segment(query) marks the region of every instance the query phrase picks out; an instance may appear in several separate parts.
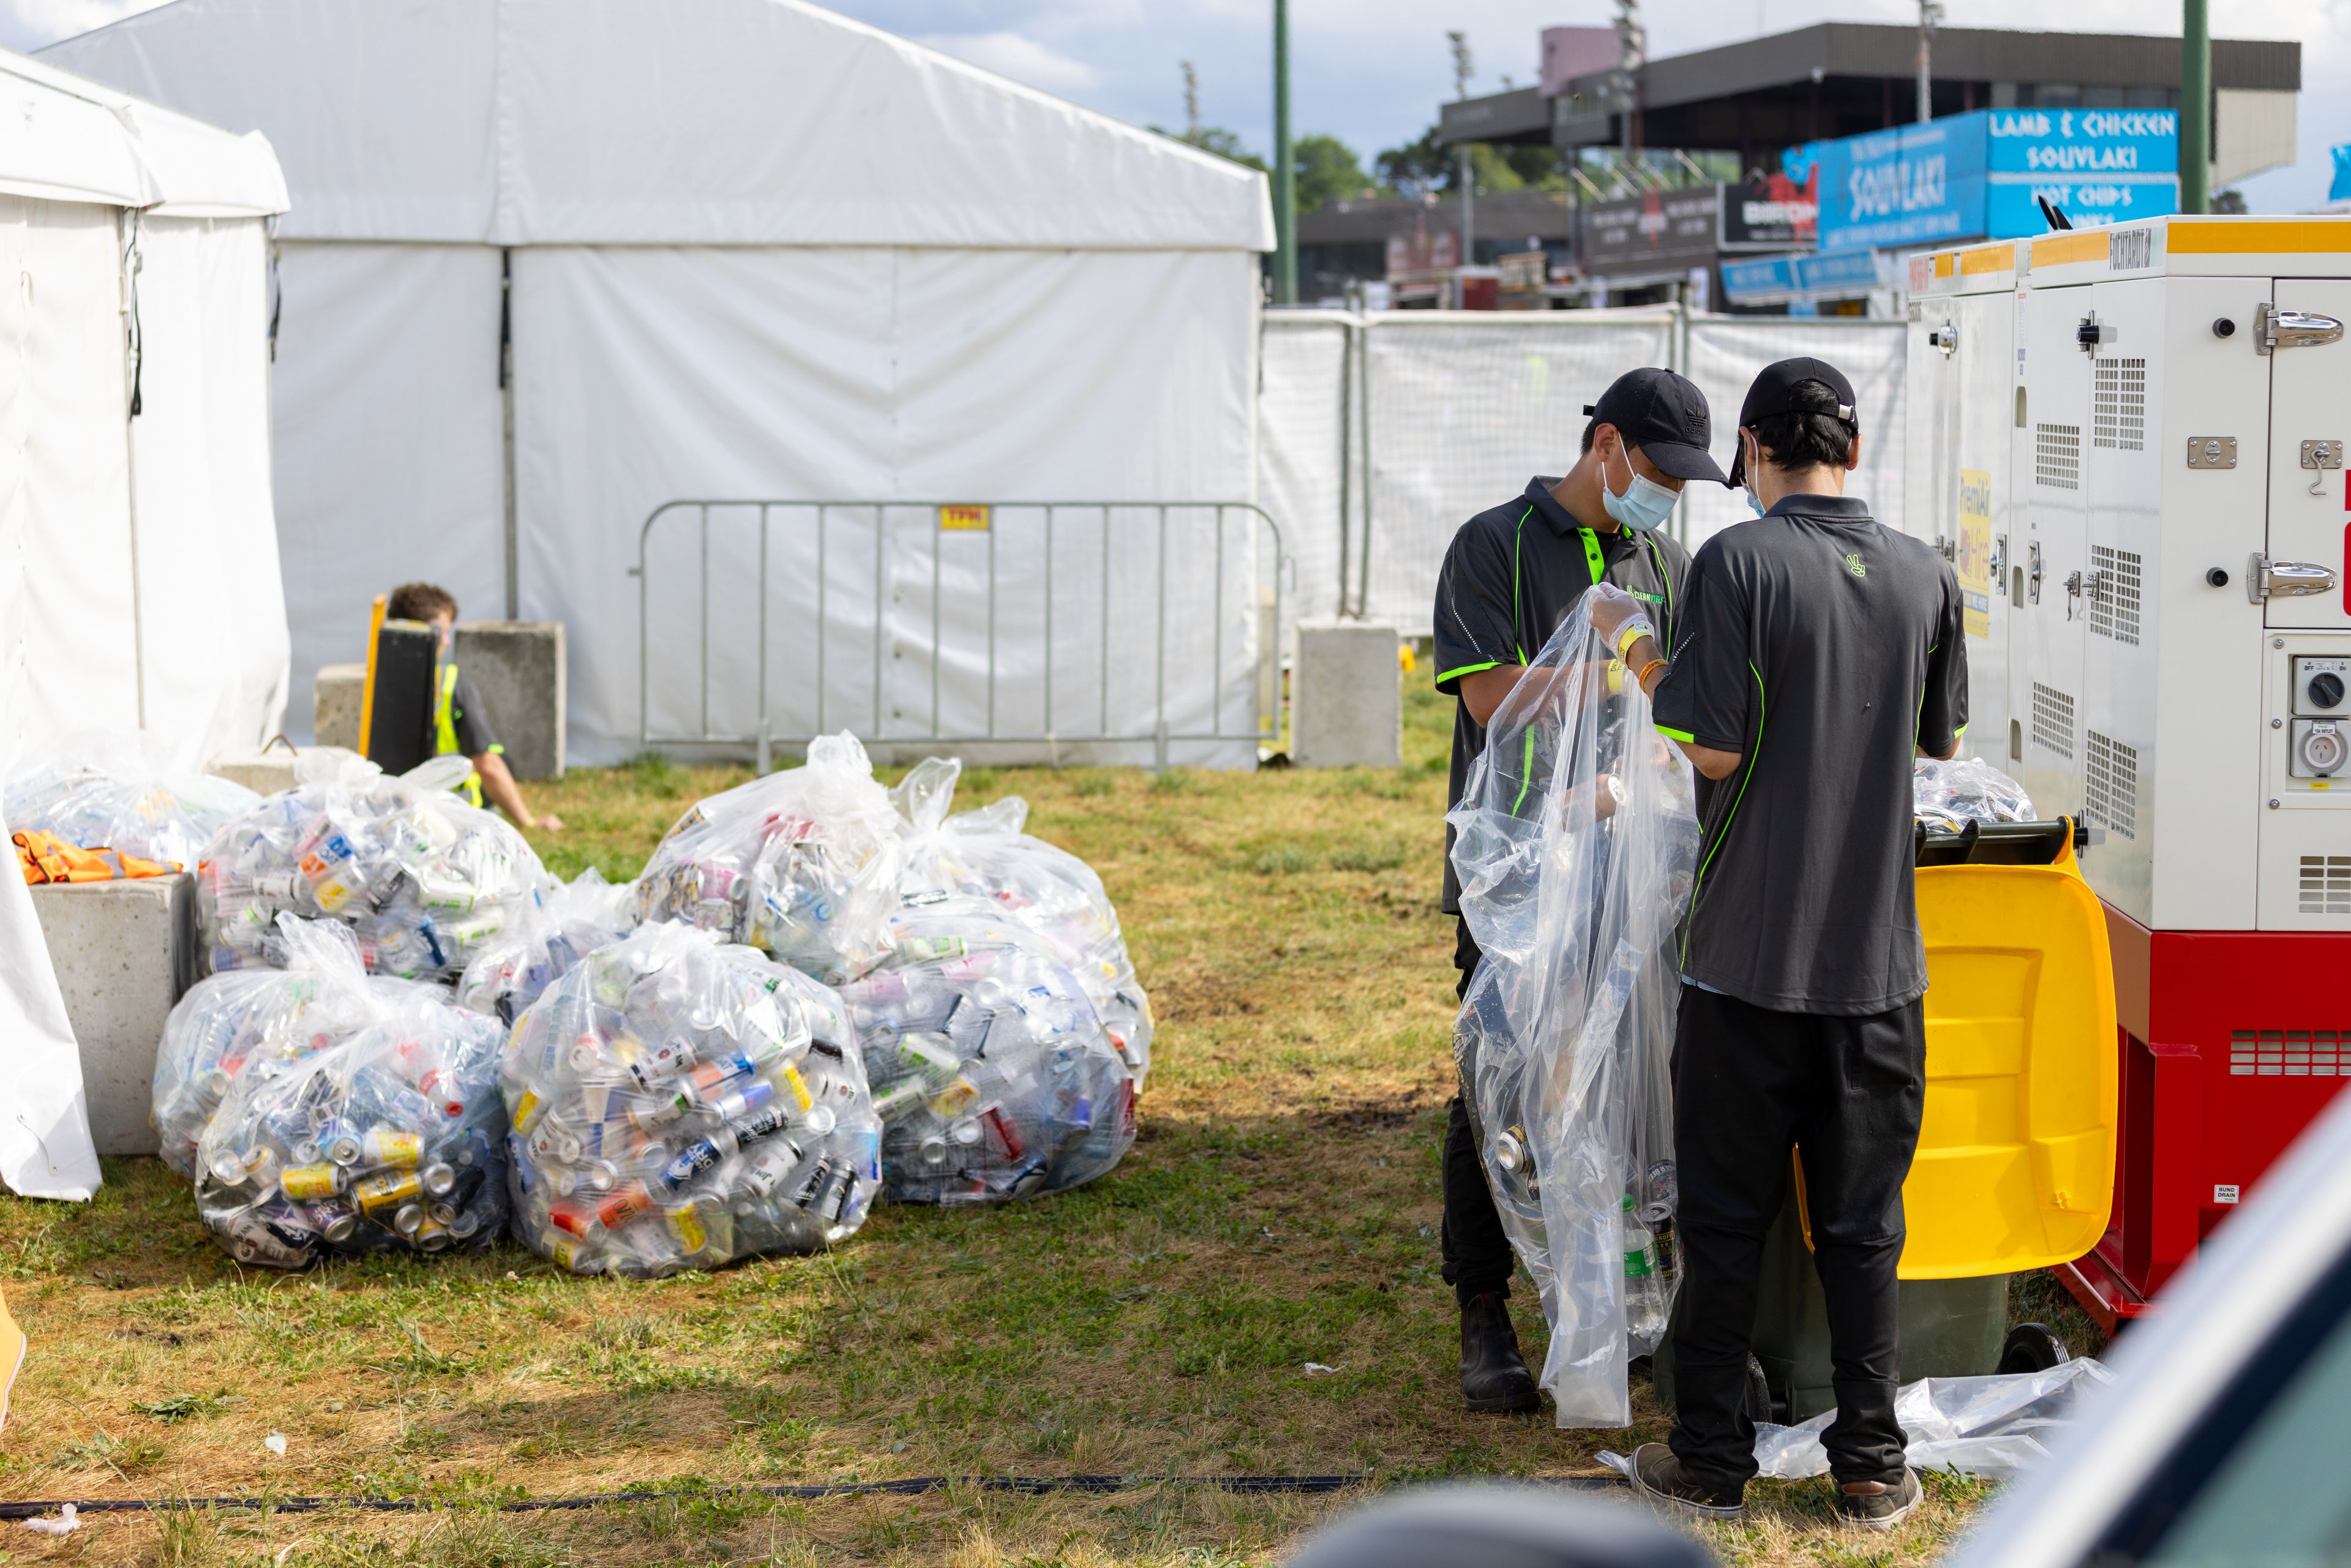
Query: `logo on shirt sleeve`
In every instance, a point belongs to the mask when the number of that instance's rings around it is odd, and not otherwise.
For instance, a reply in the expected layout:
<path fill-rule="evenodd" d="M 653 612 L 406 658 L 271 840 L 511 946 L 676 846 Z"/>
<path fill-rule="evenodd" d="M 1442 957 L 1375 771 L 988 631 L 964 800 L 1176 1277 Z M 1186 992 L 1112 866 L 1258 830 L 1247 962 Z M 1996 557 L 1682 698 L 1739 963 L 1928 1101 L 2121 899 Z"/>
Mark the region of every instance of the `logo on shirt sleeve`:
<path fill-rule="evenodd" d="M 1860 554 L 1856 552 L 1848 552 L 1844 557 L 1844 566 L 1854 577 L 1866 579 L 1866 567 Z"/>

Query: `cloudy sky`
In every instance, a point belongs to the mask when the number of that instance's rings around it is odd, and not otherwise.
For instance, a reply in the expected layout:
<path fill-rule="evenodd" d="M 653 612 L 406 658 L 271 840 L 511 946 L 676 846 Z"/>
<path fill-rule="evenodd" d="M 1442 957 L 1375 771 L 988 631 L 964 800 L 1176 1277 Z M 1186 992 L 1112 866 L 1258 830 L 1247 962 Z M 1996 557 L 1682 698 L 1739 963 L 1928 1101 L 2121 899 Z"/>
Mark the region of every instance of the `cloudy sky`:
<path fill-rule="evenodd" d="M 1180 62 L 1190 59 L 1198 70 L 1204 120 L 1232 129 L 1261 153 L 1270 141 L 1270 0 L 838 0 L 834 8 L 1132 122 L 1180 128 L 1185 117 Z M 1364 154 L 1417 137 L 1452 89 L 1447 29 L 1467 30 L 1479 72 L 1473 90 L 1499 90 L 1506 76 L 1521 86 L 1534 79 L 1540 28 L 1549 25 L 1604 25 L 1612 7 L 1599 0 L 1292 0 L 1293 113 L 1297 131 L 1336 133 Z M 2214 8 L 2217 28 L 2229 37 L 2298 38 L 2304 44 L 2299 163 L 2247 183 L 2254 210 L 2298 211 L 2325 200 L 2331 172 L 2327 148 L 2351 136 L 2351 0 L 2231 0 Z M 1652 55 L 1679 52 L 1824 19 L 1914 21 L 1912 0 L 1647 0 Z M 0 45 L 27 49 L 145 8 L 152 0 L 0 0 Z M 2067 30 L 2144 32 L 2177 26 L 2178 0 L 2071 0 L 2063 14 Z M 2053 15 L 2045 0 L 1945 0 L 1949 26 L 2030 26 Z"/>

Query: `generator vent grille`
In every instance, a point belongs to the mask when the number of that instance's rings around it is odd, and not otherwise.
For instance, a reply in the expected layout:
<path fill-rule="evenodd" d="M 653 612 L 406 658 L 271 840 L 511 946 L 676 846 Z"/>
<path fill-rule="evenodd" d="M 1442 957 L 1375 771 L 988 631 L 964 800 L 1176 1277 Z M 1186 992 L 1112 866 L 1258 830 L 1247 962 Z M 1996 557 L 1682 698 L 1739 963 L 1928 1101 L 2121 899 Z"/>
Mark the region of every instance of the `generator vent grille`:
<path fill-rule="evenodd" d="M 2135 839 L 2136 789 L 2136 750 L 2093 730 L 2087 732 L 2085 787 L 2085 813 L 2121 838 Z"/>
<path fill-rule="evenodd" d="M 2035 483 L 2052 488 L 2078 489 L 2081 445 L 2079 426 L 2042 423 L 2035 424 Z"/>
<path fill-rule="evenodd" d="M 2231 1032 L 2229 1071 L 2233 1076 L 2351 1077 L 2351 1041 L 2339 1030 L 2240 1030 Z"/>
<path fill-rule="evenodd" d="M 2144 450 L 2147 371 L 2144 358 L 2100 360 L 2095 364 L 2094 407 L 2094 445 L 2099 448 L 2134 451 Z"/>
<path fill-rule="evenodd" d="M 2036 745 L 2070 761 L 2074 755 L 2074 700 L 2071 696 L 2036 682 L 2032 690 L 2032 738 Z"/>
<path fill-rule="evenodd" d="M 2306 915 L 2351 915 L 2351 855 L 2303 855 L 2299 861 L 2299 913 Z"/>
<path fill-rule="evenodd" d="M 2091 562 L 2097 587 L 2089 610 L 2089 627 L 2092 632 L 2131 645 L 2138 644 L 2143 582 L 2143 558 L 2137 553 L 2094 544 L 2091 549 Z"/>

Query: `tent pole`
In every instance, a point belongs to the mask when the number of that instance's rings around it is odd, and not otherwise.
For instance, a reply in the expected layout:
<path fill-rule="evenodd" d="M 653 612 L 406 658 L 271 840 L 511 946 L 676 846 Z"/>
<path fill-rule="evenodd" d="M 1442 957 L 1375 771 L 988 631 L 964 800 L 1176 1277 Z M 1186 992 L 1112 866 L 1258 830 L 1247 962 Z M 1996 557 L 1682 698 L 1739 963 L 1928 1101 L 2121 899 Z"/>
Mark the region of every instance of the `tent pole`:
<path fill-rule="evenodd" d="M 519 620 L 518 538 L 517 495 L 516 419 L 511 312 L 512 287 L 512 248 L 501 248 L 501 294 L 498 384 L 501 392 L 505 616 L 509 622 Z"/>
<path fill-rule="evenodd" d="M 1273 0 L 1274 136 L 1272 195 L 1276 235 L 1273 293 L 1275 305 L 1288 307 L 1297 303 L 1295 171 L 1290 121 L 1289 18 L 1288 0 Z"/>

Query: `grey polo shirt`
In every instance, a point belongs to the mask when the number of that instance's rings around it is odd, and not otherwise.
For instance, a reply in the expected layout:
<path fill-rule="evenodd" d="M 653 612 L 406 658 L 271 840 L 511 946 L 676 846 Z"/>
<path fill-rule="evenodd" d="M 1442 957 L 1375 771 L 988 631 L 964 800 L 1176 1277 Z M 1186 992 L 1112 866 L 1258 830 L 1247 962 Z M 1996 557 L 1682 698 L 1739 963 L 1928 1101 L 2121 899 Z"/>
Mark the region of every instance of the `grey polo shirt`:
<path fill-rule="evenodd" d="M 1741 766 L 1724 780 L 1698 782 L 1703 832 L 1697 878 L 1678 950 L 1685 979 L 1763 1008 L 1802 1013 L 1863 1015 L 1899 1008 L 1924 994 L 1928 975 L 1913 896 L 1912 766 L 1915 750 L 1948 751 L 1967 724 L 1967 673 L 1959 591 L 1952 568 L 1927 545 L 1876 523 L 1859 498 L 1794 495 L 1762 517 L 1725 529 L 1700 548 L 1691 570 L 1671 664 L 1654 696 L 1654 722 L 1667 736 L 1743 755 Z"/>

